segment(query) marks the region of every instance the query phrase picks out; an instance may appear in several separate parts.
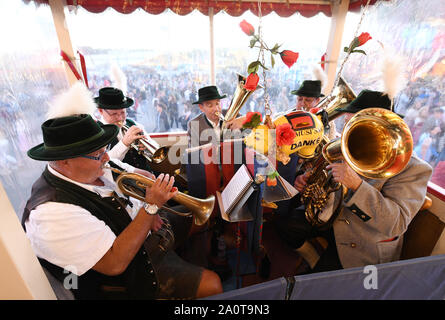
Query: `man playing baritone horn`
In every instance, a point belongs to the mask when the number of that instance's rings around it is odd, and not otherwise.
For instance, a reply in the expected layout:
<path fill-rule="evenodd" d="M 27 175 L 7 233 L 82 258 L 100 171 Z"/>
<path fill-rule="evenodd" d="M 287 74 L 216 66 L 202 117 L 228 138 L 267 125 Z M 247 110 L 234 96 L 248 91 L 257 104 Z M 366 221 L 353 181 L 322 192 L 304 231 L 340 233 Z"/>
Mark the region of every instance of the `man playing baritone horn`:
<path fill-rule="evenodd" d="M 432 168 L 422 160 L 412 155 L 404 169 L 389 178 L 375 179 L 361 176 L 352 169 L 344 160 L 330 164 L 325 168 L 331 171 L 334 182 L 342 184 L 348 190 L 343 199 L 341 198 L 342 188 L 331 193 L 326 206 L 320 216 L 326 215 L 326 222 L 339 202 L 342 209 L 336 219 L 331 224 L 326 224 L 324 228 L 312 227 L 305 217 L 304 209 L 295 208 L 285 217 L 279 219 L 277 226 L 280 235 L 291 246 L 298 249 L 307 244 L 306 239 L 321 236 L 325 237 L 329 244 L 326 250 L 321 256 L 317 264 L 313 268 L 313 272 L 325 271 L 391 262 L 399 259 L 403 242 L 403 235 L 406 231 L 411 221 L 423 204 L 427 189 L 427 185 L 432 173 Z M 340 110 L 346 113 L 345 117 L 346 122 L 357 112 L 369 108 L 378 108 L 391 110 L 391 101 L 387 95 L 376 91 L 364 90 L 349 104 Z M 311 174 L 310 170 L 296 178 L 294 185 L 298 191 L 303 192 Z M 399 117 L 388 115 L 393 120 Z M 413 141 L 406 140 L 408 146 Z M 367 144 L 366 139 L 360 143 Z M 375 153 L 379 150 L 369 150 Z"/>
<path fill-rule="evenodd" d="M 174 178 L 163 174 L 159 175 L 153 184 L 145 189 L 145 202 L 124 196 L 115 183 L 111 171 L 104 168 L 109 160 L 108 147 L 118 134 L 120 128 L 111 124 L 99 124 L 88 114 L 80 114 L 49 119 L 42 124 L 43 142 L 27 151 L 32 159 L 49 162 L 43 173 L 34 184 L 23 214 L 22 223 L 32 247 L 40 262 L 54 277 L 63 282 L 67 270 L 78 276 L 78 287 L 71 290 L 76 299 L 166 299 L 171 298 L 192 299 L 222 293 L 221 281 L 216 273 L 184 261 L 174 251 L 186 238 L 192 223 L 192 218 L 172 214 L 159 209 L 179 192 L 173 186 Z"/>

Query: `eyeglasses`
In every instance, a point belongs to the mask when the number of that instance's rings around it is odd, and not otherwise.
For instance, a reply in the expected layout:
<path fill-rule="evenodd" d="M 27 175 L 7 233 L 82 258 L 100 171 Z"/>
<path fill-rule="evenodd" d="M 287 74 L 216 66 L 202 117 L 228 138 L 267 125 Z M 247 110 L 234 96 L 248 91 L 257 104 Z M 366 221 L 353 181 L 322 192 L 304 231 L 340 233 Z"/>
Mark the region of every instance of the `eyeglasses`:
<path fill-rule="evenodd" d="M 126 109 L 122 110 L 123 111 L 111 113 L 105 109 L 104 109 L 107 114 L 111 117 L 115 118 L 120 117 L 126 117 Z"/>
<path fill-rule="evenodd" d="M 89 159 L 93 160 L 100 161 L 105 154 L 111 149 L 111 145 L 108 145 L 104 151 L 97 156 L 83 155 L 80 156 L 80 157 Z"/>

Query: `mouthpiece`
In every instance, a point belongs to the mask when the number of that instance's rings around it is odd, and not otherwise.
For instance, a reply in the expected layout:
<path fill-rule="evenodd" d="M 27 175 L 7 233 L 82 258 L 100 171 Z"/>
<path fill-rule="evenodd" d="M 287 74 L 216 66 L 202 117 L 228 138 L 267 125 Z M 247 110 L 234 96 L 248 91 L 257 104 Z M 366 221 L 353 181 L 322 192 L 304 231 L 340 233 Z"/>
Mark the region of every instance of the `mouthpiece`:
<path fill-rule="evenodd" d="M 104 169 L 110 170 L 116 173 L 121 174 L 122 172 L 122 171 L 112 167 L 107 163 L 104 163 L 101 168 Z"/>
<path fill-rule="evenodd" d="M 215 111 L 215 115 L 218 116 L 219 119 L 224 121 L 224 117 L 221 113 L 217 111 L 216 113 Z"/>

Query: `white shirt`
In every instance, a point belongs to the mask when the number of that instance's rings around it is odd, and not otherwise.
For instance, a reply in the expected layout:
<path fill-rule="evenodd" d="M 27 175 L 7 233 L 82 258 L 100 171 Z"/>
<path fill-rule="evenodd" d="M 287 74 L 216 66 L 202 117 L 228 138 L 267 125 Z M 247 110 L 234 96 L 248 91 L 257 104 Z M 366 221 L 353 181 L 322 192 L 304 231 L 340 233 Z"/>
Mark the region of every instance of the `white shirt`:
<path fill-rule="evenodd" d="M 220 120 L 216 120 L 218 121 L 216 123 L 212 122 L 204 113 L 204 116 L 209 123 L 210 123 L 213 128 L 215 132 L 216 137 L 220 137 L 221 128 L 220 124 Z"/>
<path fill-rule="evenodd" d="M 83 274 L 90 269 L 101 259 L 114 243 L 116 236 L 108 226 L 85 209 L 77 205 L 54 202 L 46 202 L 32 210 L 29 218 L 25 223 L 27 236 L 36 255 L 79 276 Z M 85 189 L 96 193 L 102 197 L 109 197 L 114 191 L 122 196 L 113 180 L 111 170 L 105 170 L 105 174 L 100 179 L 104 182 L 104 186 L 97 186 L 80 183 L 66 177 L 48 166 L 48 170 L 56 176 L 64 180 L 75 184 Z M 136 216 L 142 205 L 141 201 L 131 198 L 134 207 L 126 206 L 127 211 L 132 219 Z"/>
<path fill-rule="evenodd" d="M 124 134 L 123 136 L 122 127 L 119 131 L 117 136 L 118 142 L 108 153 L 109 157 L 113 159 L 123 160 L 126 154 L 129 150 L 131 146 L 126 146 L 122 141 Z M 151 145 L 157 145 L 157 141 L 156 143 L 152 138 L 147 135 L 146 136 L 147 140 L 153 144 Z M 133 120 L 136 124 L 136 126 L 143 130 L 145 134 L 145 130 L 143 126 L 143 125 L 140 124 Z M 100 121 L 105 124 L 110 124 L 102 117 Z"/>

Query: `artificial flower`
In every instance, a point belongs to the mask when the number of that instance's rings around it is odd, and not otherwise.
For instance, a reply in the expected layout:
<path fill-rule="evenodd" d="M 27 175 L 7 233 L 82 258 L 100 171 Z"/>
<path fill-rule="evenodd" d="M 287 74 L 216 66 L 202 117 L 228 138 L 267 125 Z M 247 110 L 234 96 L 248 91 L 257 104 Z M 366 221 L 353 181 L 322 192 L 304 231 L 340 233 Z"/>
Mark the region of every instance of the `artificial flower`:
<path fill-rule="evenodd" d="M 320 109 L 319 107 L 314 107 L 310 109 L 309 112 L 314 113 L 312 114 L 317 114 L 317 112 L 321 110 Z"/>
<path fill-rule="evenodd" d="M 266 181 L 266 185 L 269 186 L 275 186 L 277 185 L 277 181 L 276 178 L 271 178 L 267 177 Z"/>
<path fill-rule="evenodd" d="M 371 39 L 372 39 L 372 38 L 369 33 L 365 32 L 364 33 L 360 33 L 362 34 L 358 37 L 357 38 L 359 44 L 357 45 L 360 46 L 364 44 Z"/>
<path fill-rule="evenodd" d="M 250 73 L 246 80 L 246 82 L 244 86 L 245 89 L 249 91 L 253 91 L 255 90 L 257 86 L 259 81 L 259 77 L 258 74 L 254 73 Z"/>
<path fill-rule="evenodd" d="M 285 50 L 281 52 L 280 51 L 280 56 L 284 64 L 285 64 L 290 68 L 297 60 L 300 54 L 289 50 Z"/>
<path fill-rule="evenodd" d="M 262 117 L 261 113 L 257 112 L 249 112 L 246 114 L 246 118 L 242 126 L 244 128 L 254 128 L 258 126 L 262 121 Z"/>
<path fill-rule="evenodd" d="M 253 26 L 245 20 L 244 20 L 239 23 L 241 24 L 239 24 L 243 32 L 250 36 L 254 35 L 255 30 Z"/>
<path fill-rule="evenodd" d="M 277 184 L 277 179 L 276 179 L 279 175 L 279 174 L 276 170 L 271 173 L 267 175 L 266 184 L 268 186 L 276 186 Z"/>
<path fill-rule="evenodd" d="M 278 125 L 276 128 L 276 142 L 278 146 L 289 145 L 293 143 L 294 139 L 296 136 L 296 134 L 292 127 L 289 123 L 283 123 L 285 124 Z"/>
<path fill-rule="evenodd" d="M 366 56 L 366 52 L 362 50 L 356 50 L 356 48 L 361 46 L 363 45 L 372 38 L 368 32 L 363 32 L 365 33 L 361 33 L 358 37 L 354 38 L 352 42 L 350 43 L 349 47 L 344 47 L 344 52 L 345 52 L 356 53 L 354 52 L 365 54 Z"/>
<path fill-rule="evenodd" d="M 266 44 L 262 39 L 261 34 L 255 34 L 255 28 L 249 23 L 245 20 L 242 20 L 239 24 L 243 32 L 251 37 L 249 47 L 252 48 L 259 48 L 261 52 L 265 50 L 270 51 L 270 59 L 271 67 L 273 68 L 275 64 L 275 59 L 273 55 L 280 54 L 282 61 L 290 68 L 297 61 L 299 54 L 295 52 L 288 50 L 279 51 L 281 46 L 280 44 L 276 43 L 273 47 Z M 259 58 L 256 60 L 249 64 L 247 69 L 249 74 L 257 73 L 260 66 L 265 70 L 269 70 L 263 58 L 260 62 Z"/>

